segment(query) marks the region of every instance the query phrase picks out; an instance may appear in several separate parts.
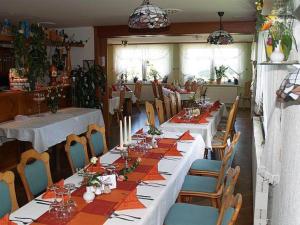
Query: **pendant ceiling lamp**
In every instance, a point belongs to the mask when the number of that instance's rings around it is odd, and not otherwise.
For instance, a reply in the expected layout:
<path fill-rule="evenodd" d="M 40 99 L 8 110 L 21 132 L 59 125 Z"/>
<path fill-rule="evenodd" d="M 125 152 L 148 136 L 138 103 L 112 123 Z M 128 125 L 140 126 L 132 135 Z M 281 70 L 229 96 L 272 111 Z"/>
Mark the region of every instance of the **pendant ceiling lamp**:
<path fill-rule="evenodd" d="M 222 17 L 224 14 L 224 12 L 218 12 L 218 14 L 220 18 L 220 29 L 211 33 L 207 39 L 207 42 L 211 44 L 220 45 L 225 45 L 233 43 L 233 39 L 231 35 L 227 32 L 224 29 L 223 31 Z"/>
<path fill-rule="evenodd" d="M 170 24 L 167 13 L 165 10 L 153 4 L 151 4 L 149 0 L 143 0 L 143 2 L 140 6 L 136 8 L 129 18 L 128 26 L 133 29 L 155 29 L 164 28 L 170 25 Z"/>

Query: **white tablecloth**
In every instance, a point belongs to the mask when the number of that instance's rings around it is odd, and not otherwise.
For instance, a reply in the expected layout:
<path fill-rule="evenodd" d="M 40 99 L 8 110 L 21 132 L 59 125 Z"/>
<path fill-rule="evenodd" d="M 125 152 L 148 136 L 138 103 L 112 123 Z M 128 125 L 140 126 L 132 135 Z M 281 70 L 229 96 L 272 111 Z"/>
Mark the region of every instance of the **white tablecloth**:
<path fill-rule="evenodd" d="M 194 133 L 201 134 L 205 142 L 206 148 L 211 148 L 212 144 L 211 146 L 212 139 L 216 132 L 217 132 L 217 128 L 222 116 L 224 116 L 227 114 L 225 105 L 223 103 L 221 107 L 218 111 L 216 111 L 211 113 L 212 117 L 208 117 L 205 119 L 209 122 L 205 124 L 200 124 L 180 123 L 172 123 L 168 121 L 162 124 L 160 127 L 163 131 L 170 131 L 177 132 L 181 133 L 186 131 L 189 130 Z"/>
<path fill-rule="evenodd" d="M 87 125 L 94 123 L 101 125 L 99 126 L 104 126 L 103 116 L 101 110 L 97 109 L 81 108 L 67 108 L 59 110 L 56 114 L 50 113 L 44 113 L 39 116 L 35 115 L 31 116 L 24 120 L 16 121 L 17 120 L 0 123 L 0 136 L 5 142 L 5 139 L 16 139 L 22 141 L 28 141 L 32 143 L 34 149 L 40 152 L 46 151 L 50 147 L 55 145 L 65 140 L 68 135 L 73 133 L 77 135 L 81 134 L 87 131 Z"/>
<path fill-rule="evenodd" d="M 137 99 L 136 96 L 135 96 L 133 91 L 126 91 L 125 94 L 125 99 L 131 99 L 132 102 L 135 103 Z M 112 93 L 112 97 L 119 97 L 120 95 L 120 91 L 113 91 Z"/>
<path fill-rule="evenodd" d="M 190 92 L 186 93 L 180 93 L 181 100 L 183 101 L 190 100 L 193 96 L 195 93 L 196 92 Z M 170 93 L 174 93 L 175 92 L 171 90 L 164 87 L 161 89 L 163 90 L 163 94 L 166 96 L 169 96 Z"/>
<path fill-rule="evenodd" d="M 204 150 L 204 142 L 201 135 L 191 134 L 195 137 L 195 141 L 191 142 L 178 142 L 178 150 L 183 151 L 183 157 L 178 160 L 170 160 L 162 159 L 158 165 L 158 170 L 171 173 L 171 176 L 163 175 L 166 180 L 160 181 L 155 181 L 155 183 L 161 183 L 167 185 L 160 187 L 138 186 L 137 189 L 137 194 L 142 195 L 149 195 L 154 199 L 153 201 L 145 200 L 140 200 L 147 208 L 139 209 L 125 210 L 117 212 L 127 214 L 134 216 L 141 217 L 141 220 L 127 221 L 114 218 L 106 220 L 105 225 L 130 225 L 134 224 L 145 225 L 159 225 L 163 224 L 164 219 L 169 209 L 175 201 L 183 183 L 185 175 L 186 175 L 193 161 L 199 158 L 203 158 Z M 15 216 L 20 217 L 30 217 L 36 219 L 48 210 L 48 206 L 38 204 L 34 201 L 32 201 L 27 204 L 10 215 L 10 219 L 13 219 Z M 101 163 L 112 163 L 120 156 L 115 154 L 108 153 L 101 157 Z M 79 177 L 76 173 L 65 181 L 65 183 L 73 183 L 77 185 L 82 181 L 82 177 Z M 178 137 L 179 133 L 167 133 L 164 137 Z"/>
<path fill-rule="evenodd" d="M 110 99 L 109 100 L 109 113 L 112 115 L 114 115 L 115 110 L 119 108 L 120 98 L 121 97 L 114 97 Z"/>

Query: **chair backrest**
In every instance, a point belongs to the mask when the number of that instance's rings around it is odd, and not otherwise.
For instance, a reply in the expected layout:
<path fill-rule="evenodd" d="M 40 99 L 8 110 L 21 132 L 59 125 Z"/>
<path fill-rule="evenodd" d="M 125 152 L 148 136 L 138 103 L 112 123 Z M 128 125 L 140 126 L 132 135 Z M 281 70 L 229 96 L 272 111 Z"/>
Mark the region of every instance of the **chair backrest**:
<path fill-rule="evenodd" d="M 87 138 L 90 150 L 90 152 L 93 157 L 97 157 L 101 155 L 106 153 L 108 150 L 106 142 L 105 131 L 105 127 L 101 127 L 96 124 L 92 124 L 88 126 L 88 130 L 86 134 L 86 138 Z"/>
<path fill-rule="evenodd" d="M 76 172 L 76 168 L 81 169 L 85 167 L 85 166 L 89 164 L 89 160 L 87 150 L 87 142 L 85 137 L 80 137 L 74 134 L 72 134 L 67 136 L 66 140 L 65 149 L 72 172 L 74 173 Z"/>
<path fill-rule="evenodd" d="M 159 84 L 157 85 L 158 89 L 158 98 L 161 100 L 163 100 L 163 95 L 164 97 L 163 92 L 163 88 L 162 84 Z"/>
<path fill-rule="evenodd" d="M 175 92 L 177 104 L 177 108 L 178 112 L 182 111 L 182 106 L 181 97 L 179 92 Z"/>
<path fill-rule="evenodd" d="M 225 185 L 223 193 L 220 211 L 219 216 L 217 221 L 217 225 L 233 225 L 235 222 L 239 213 L 242 203 L 242 198 L 240 194 L 237 194 L 235 198 L 233 198 L 234 189 L 240 173 L 240 167 L 238 166 L 234 168 L 236 169 L 231 168 L 227 173 Z"/>
<path fill-rule="evenodd" d="M 233 147 L 232 152 L 230 158 L 228 162 L 229 167 L 231 167 L 233 160 L 237 150 L 237 147 L 236 146 L 239 140 L 241 133 L 242 132 L 238 132 L 234 135 L 233 140 L 231 144 Z"/>
<path fill-rule="evenodd" d="M 251 81 L 246 81 L 244 84 L 244 92 L 243 97 L 246 98 L 251 98 L 251 82 L 253 81 L 249 80 Z"/>
<path fill-rule="evenodd" d="M 174 93 L 170 93 L 169 96 L 170 97 L 171 111 L 172 116 L 175 116 L 173 115 L 177 114 L 177 109 L 176 98 Z"/>
<path fill-rule="evenodd" d="M 171 117 L 171 107 L 170 100 L 168 96 L 163 96 L 164 108 L 165 106 L 166 119 L 170 119 Z"/>
<path fill-rule="evenodd" d="M 228 162 L 232 153 L 233 149 L 233 146 L 231 145 L 228 150 L 226 155 L 223 158 L 221 164 L 220 173 L 219 171 L 216 187 L 216 191 L 221 190 L 219 189 L 223 186 L 226 174 L 228 167 Z"/>
<path fill-rule="evenodd" d="M 137 81 L 135 84 L 134 94 L 139 101 L 141 97 L 142 83 L 143 82 Z"/>
<path fill-rule="evenodd" d="M 123 106 L 125 101 L 125 90 L 121 90 L 119 94 L 120 99 L 119 104 L 119 111 L 122 111 L 123 110 Z"/>
<path fill-rule="evenodd" d="M 228 118 L 227 119 L 225 133 L 223 137 L 223 145 L 225 145 L 227 141 L 228 138 L 230 138 L 231 131 L 233 122 L 233 118 L 235 110 L 235 106 L 236 104 L 234 103 L 231 108 L 229 112 Z"/>
<path fill-rule="evenodd" d="M 22 153 L 20 162 L 17 166 L 17 170 L 20 176 L 25 189 L 26 194 L 29 201 L 31 201 L 33 198 L 47 189 L 47 187 L 53 184 L 51 176 L 49 161 L 49 154 L 45 152 L 43 153 L 38 153 L 34 148 Z"/>
<path fill-rule="evenodd" d="M 198 87 L 198 85 L 196 81 L 193 81 L 191 85 L 191 91 L 196 92 Z"/>
<path fill-rule="evenodd" d="M 0 200 L 1 204 L 0 205 L 0 219 L 7 214 L 9 214 L 19 208 L 16 197 L 14 181 L 15 177 L 13 172 L 9 171 L 7 171 L 3 173 L 0 172 Z"/>
<path fill-rule="evenodd" d="M 158 98 L 157 85 L 157 83 L 153 81 L 151 81 L 153 93 L 154 98 Z"/>
<path fill-rule="evenodd" d="M 148 121 L 151 126 L 155 126 L 155 117 L 154 108 L 152 104 L 146 101 L 145 104 L 146 112 Z"/>
<path fill-rule="evenodd" d="M 158 115 L 159 123 L 161 124 L 165 122 L 164 110 L 163 106 L 163 102 L 161 100 L 157 99 L 155 99 L 155 103 L 156 109 Z"/>
<path fill-rule="evenodd" d="M 235 101 L 234 104 L 235 104 L 234 107 L 234 112 L 232 124 L 231 131 L 232 136 L 234 133 L 235 128 L 234 130 L 234 128 L 235 124 L 238 111 L 239 107 L 239 102 L 240 98 L 241 97 L 237 96 Z"/>

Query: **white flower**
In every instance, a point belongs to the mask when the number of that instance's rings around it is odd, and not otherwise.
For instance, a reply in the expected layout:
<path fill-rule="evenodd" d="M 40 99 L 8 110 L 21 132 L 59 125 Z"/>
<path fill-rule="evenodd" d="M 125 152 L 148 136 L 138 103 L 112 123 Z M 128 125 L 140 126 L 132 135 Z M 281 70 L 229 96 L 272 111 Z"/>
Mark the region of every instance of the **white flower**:
<path fill-rule="evenodd" d="M 139 163 L 143 160 L 139 157 L 137 159 L 138 164 Z"/>
<path fill-rule="evenodd" d="M 21 34 L 25 33 L 24 32 L 21 28 L 18 32 Z"/>
<path fill-rule="evenodd" d="M 91 163 L 95 165 L 97 163 L 98 159 L 97 157 L 92 157 L 90 160 Z"/>
<path fill-rule="evenodd" d="M 58 97 L 61 97 L 61 94 L 58 94 Z"/>
<path fill-rule="evenodd" d="M 54 97 L 52 95 L 51 100 L 54 100 Z"/>

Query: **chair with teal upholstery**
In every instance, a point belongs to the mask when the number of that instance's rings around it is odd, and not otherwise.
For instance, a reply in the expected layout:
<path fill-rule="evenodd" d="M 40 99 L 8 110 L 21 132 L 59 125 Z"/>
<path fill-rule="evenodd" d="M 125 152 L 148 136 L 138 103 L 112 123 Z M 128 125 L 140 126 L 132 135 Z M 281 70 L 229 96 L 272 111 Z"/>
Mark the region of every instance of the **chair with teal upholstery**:
<path fill-rule="evenodd" d="M 183 199 L 187 199 L 190 201 L 192 197 L 199 197 L 206 198 L 210 199 L 212 206 L 217 207 L 219 206 L 220 201 L 223 191 L 224 182 L 226 175 L 228 162 L 230 158 L 230 155 L 228 154 L 223 159 L 218 177 L 213 177 L 193 175 L 187 175 L 184 180 L 184 182 L 181 188 L 178 199 L 179 201 L 183 201 Z M 232 146 L 230 146 L 229 151 L 232 151 Z"/>
<path fill-rule="evenodd" d="M 20 176 L 25 189 L 28 200 L 30 201 L 36 196 L 40 194 L 47 189 L 47 187 L 53 184 L 51 176 L 49 161 L 49 154 L 45 152 L 43 153 L 38 153 L 35 149 L 31 149 L 21 154 L 21 162 L 17 165 L 17 169 Z"/>
<path fill-rule="evenodd" d="M 241 194 L 238 194 L 234 197 L 233 195 L 235 184 L 239 175 L 240 170 L 238 166 L 234 169 L 230 168 L 227 178 L 226 184 L 224 190 L 220 209 L 214 207 L 206 206 L 195 205 L 186 203 L 175 203 L 170 209 L 164 221 L 164 225 L 232 225 L 236 222 L 242 203 L 242 198 Z"/>
<path fill-rule="evenodd" d="M 6 215 L 7 214 L 9 214 L 19 208 L 18 205 L 16 198 L 15 188 L 14 181 L 15 177 L 13 172 L 9 171 L 7 171 L 3 173 L 0 173 L 0 219 Z"/>
<path fill-rule="evenodd" d="M 194 175 L 211 176 L 216 177 L 219 175 L 221 167 L 222 161 L 223 160 L 213 160 L 201 159 L 197 159 L 192 163 L 189 174 Z M 233 141 L 231 142 L 232 150 L 233 151 L 229 151 L 229 145 L 225 150 L 225 155 L 230 155 L 230 157 L 228 161 L 228 168 L 231 167 L 235 154 L 237 150 L 236 145 L 240 137 L 240 132 L 239 132 L 234 135 Z"/>
<path fill-rule="evenodd" d="M 88 126 L 88 130 L 86 136 L 86 137 L 88 141 L 90 152 L 93 157 L 97 157 L 101 155 L 106 153 L 108 149 L 107 149 L 105 133 L 105 127 L 99 127 L 99 126 L 95 124 L 92 124 Z"/>
<path fill-rule="evenodd" d="M 65 146 L 65 151 L 66 151 L 69 162 L 71 168 L 73 173 L 75 173 L 77 169 L 81 169 L 88 165 L 89 164 L 89 160 L 87 150 L 87 142 L 85 137 L 80 137 L 74 134 L 70 134 L 72 135 L 67 136 L 67 138 Z"/>

